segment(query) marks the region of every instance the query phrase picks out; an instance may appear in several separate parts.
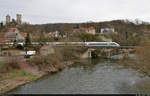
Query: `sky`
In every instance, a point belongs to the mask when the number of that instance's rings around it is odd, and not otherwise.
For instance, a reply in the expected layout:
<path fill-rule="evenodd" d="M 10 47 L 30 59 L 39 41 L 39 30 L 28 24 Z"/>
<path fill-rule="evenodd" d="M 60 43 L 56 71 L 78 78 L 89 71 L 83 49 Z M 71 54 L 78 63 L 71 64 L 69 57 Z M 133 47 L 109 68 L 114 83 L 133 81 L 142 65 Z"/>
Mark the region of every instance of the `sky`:
<path fill-rule="evenodd" d="M 150 0 L 0 0 L 0 21 L 5 20 L 5 17 L 8 13 L 12 18 L 16 18 L 16 13 L 22 14 L 23 21 L 30 22 L 28 23 L 35 24 L 55 23 L 69 23 L 86 22 L 91 21 L 95 22 L 106 21 L 121 19 L 129 19 L 133 20 L 138 19 L 145 21 L 150 22 Z"/>

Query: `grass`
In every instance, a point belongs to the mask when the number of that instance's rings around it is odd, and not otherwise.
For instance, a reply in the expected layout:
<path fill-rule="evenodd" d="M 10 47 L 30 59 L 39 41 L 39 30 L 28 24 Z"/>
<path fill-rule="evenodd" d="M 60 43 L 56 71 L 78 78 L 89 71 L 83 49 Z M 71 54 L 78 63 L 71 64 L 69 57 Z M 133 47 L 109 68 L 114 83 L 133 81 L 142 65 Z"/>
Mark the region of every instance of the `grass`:
<path fill-rule="evenodd" d="M 10 70 L 11 74 L 12 72 L 12 77 L 23 76 L 25 76 L 29 74 L 22 70 L 18 70 L 14 69 L 16 70 Z"/>
<path fill-rule="evenodd" d="M 0 62 L 0 72 L 2 72 L 4 67 L 5 62 L 4 64 L 4 62 Z"/>
<path fill-rule="evenodd" d="M 29 75 L 28 78 L 29 81 L 32 81 L 37 80 L 37 76 L 31 75 Z"/>
<path fill-rule="evenodd" d="M 27 80 L 32 81 L 36 80 L 37 78 L 37 76 L 33 75 L 22 70 L 17 69 L 19 70 L 15 69 L 14 70 L 10 70 L 10 73 L 12 73 L 8 76 L 4 78 L 6 79 L 10 79 L 18 77 L 27 77 Z"/>

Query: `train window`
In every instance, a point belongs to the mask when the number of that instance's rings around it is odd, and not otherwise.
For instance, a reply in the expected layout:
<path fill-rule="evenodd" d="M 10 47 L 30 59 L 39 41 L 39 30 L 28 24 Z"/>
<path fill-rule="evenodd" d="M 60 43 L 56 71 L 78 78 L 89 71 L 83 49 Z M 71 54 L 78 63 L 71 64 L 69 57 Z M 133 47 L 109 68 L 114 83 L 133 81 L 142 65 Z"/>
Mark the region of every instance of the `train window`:
<path fill-rule="evenodd" d="M 107 45 L 107 43 L 91 43 L 88 45 Z"/>
<path fill-rule="evenodd" d="M 73 43 L 70 45 L 77 45 L 79 44 Z"/>
<path fill-rule="evenodd" d="M 117 45 L 115 43 L 111 43 L 110 45 Z"/>
<path fill-rule="evenodd" d="M 97 45 L 107 45 L 107 43 L 100 43 Z"/>
<path fill-rule="evenodd" d="M 55 44 L 58 45 L 66 45 L 64 44 Z"/>

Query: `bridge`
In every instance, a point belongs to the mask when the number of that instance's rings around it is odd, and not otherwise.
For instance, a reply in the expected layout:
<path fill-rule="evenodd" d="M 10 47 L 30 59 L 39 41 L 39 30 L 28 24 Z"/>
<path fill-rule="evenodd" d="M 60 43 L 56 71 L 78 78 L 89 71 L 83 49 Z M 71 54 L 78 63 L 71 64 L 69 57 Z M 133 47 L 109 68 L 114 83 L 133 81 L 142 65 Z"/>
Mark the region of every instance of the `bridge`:
<path fill-rule="evenodd" d="M 72 47 L 70 46 L 75 47 L 86 47 L 88 49 L 85 53 L 81 55 L 81 58 L 92 58 L 94 53 L 94 56 L 101 56 L 103 52 L 104 54 L 105 52 L 105 57 L 110 58 L 112 55 L 123 54 L 127 57 L 131 52 L 135 52 L 135 48 L 137 48 L 140 46 L 124 46 L 112 45 L 114 46 L 107 44 L 101 45 L 99 44 L 89 45 L 85 42 L 73 42 L 66 44 L 66 42 L 41 42 L 43 43 L 36 42 L 32 42 L 33 47 L 34 46 L 41 45 L 45 45 L 57 47 L 63 47 L 65 46 Z M 1 43 L 0 45 L 9 45 L 13 46 L 14 43 L 12 42 L 10 43 L 4 43 L 6 44 L 2 43 L 4 44 Z M 24 43 L 23 43 L 19 43 L 17 44 L 24 45 Z"/>
<path fill-rule="evenodd" d="M 117 46 L 119 47 L 115 46 L 87 46 L 85 47 L 92 48 L 111 48 L 124 49 L 134 49 L 140 47 L 138 46 Z"/>
<path fill-rule="evenodd" d="M 115 46 L 103 45 L 99 46 L 101 45 L 96 45 L 96 44 L 91 46 L 86 44 L 84 43 L 86 42 L 77 42 L 80 44 L 64 44 L 67 42 L 59 42 L 61 44 L 56 44 L 57 42 L 45 42 L 41 43 L 37 42 L 33 42 L 32 45 L 41 45 L 39 44 L 44 45 L 58 46 L 71 46 L 76 47 L 74 46 L 82 47 L 95 48 L 111 48 L 124 49 L 133 49 L 139 47 L 137 46 Z M 75 43 L 74 41 L 73 43 Z"/>
<path fill-rule="evenodd" d="M 89 49 L 84 53 L 85 54 L 80 57 L 85 58 L 100 57 L 111 58 L 111 56 L 121 54 L 125 57 L 123 58 L 128 58 L 128 57 L 130 53 L 134 53 L 135 52 L 135 48 L 139 48 L 135 46 L 127 46 L 113 47 L 108 47 L 102 46 L 104 47 L 97 46 L 99 47 L 95 46 L 93 47 L 86 47 Z"/>

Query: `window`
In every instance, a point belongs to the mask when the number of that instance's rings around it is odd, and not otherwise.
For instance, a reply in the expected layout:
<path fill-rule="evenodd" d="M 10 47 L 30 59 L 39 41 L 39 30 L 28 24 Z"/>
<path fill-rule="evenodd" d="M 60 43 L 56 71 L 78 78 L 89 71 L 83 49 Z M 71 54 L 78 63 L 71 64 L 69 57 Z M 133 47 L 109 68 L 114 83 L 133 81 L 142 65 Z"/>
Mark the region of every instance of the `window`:
<path fill-rule="evenodd" d="M 115 43 L 111 43 L 110 45 L 117 45 Z"/>
<path fill-rule="evenodd" d="M 91 43 L 88 45 L 107 45 L 107 43 Z"/>

